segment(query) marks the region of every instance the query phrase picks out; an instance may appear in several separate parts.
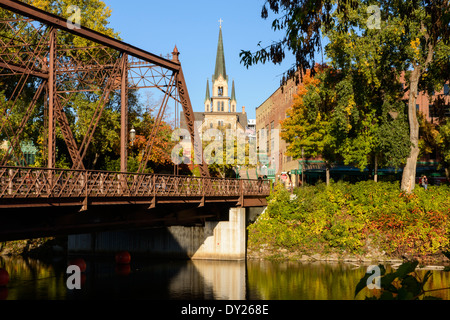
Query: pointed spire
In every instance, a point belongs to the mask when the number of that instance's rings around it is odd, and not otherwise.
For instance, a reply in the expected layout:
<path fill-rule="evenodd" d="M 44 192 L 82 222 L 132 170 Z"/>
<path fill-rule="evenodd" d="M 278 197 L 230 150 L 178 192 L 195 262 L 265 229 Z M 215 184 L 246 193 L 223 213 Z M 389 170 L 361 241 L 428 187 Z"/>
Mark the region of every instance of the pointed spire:
<path fill-rule="evenodd" d="M 215 68 L 215 72 L 212 79 L 213 82 L 218 79 L 221 74 L 226 81 L 227 77 L 225 63 L 224 51 L 223 42 L 222 31 L 222 27 L 220 27 L 219 33 L 219 37 L 217 50 L 216 63 Z"/>
<path fill-rule="evenodd" d="M 234 81 L 233 79 L 232 84 L 232 90 L 231 97 L 231 101 L 235 101 L 236 102 L 235 86 Z"/>
<path fill-rule="evenodd" d="M 178 62 L 179 60 L 179 54 L 180 54 L 176 46 L 176 44 L 172 53 L 173 57 L 172 55 L 172 61 Z"/>
<path fill-rule="evenodd" d="M 207 103 L 206 102 L 211 100 L 210 95 L 209 81 L 207 80 L 206 92 L 205 101 L 203 102 Z"/>

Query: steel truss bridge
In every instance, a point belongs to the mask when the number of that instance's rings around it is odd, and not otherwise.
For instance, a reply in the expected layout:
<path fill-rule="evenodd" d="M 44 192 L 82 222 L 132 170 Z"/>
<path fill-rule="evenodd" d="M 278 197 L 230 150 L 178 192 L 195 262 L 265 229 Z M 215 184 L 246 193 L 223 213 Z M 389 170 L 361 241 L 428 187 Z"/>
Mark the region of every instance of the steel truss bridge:
<path fill-rule="evenodd" d="M 156 221 L 178 225 L 182 221 L 194 222 L 219 215 L 221 210 L 212 210 L 224 206 L 264 206 L 271 189 L 268 181 L 211 178 L 205 162 L 199 163 L 201 177 L 149 174 L 144 173 L 157 133 L 170 102 L 181 106 L 197 159 L 203 159 L 201 143 L 194 126 L 195 119 L 177 49 L 173 50 L 171 59 L 164 58 L 82 26 L 74 28 L 63 18 L 15 0 L 0 0 L 1 15 L 0 22 L 0 82 L 9 84 L 0 105 L 0 135 L 8 142 L 7 151 L 0 154 L 0 210 L 1 214 L 0 240 L 70 233 L 101 229 L 143 226 Z M 129 90 L 155 89 L 163 95 L 137 173 L 127 173 L 129 131 L 128 110 Z M 84 161 L 105 108 L 114 96 L 120 98 L 120 172 L 92 171 L 86 170 Z M 38 106 L 45 111 L 38 115 L 43 123 L 45 168 L 28 168 L 19 144 L 24 140 L 24 129 L 33 122 Z M 89 94 L 95 105 L 90 122 L 81 142 L 76 140 L 66 110 L 73 107 L 75 96 L 80 93 Z M 56 168 L 56 133 L 59 128 L 69 153 L 72 166 L 70 170 Z M 25 107 L 20 125 L 13 125 L 16 109 L 26 91 L 32 97 Z M 24 167 L 11 166 L 10 159 L 21 159 Z M 123 204 L 140 210 L 124 209 Z M 83 41 L 66 41 L 72 37 Z M 122 212 L 116 212 L 117 207 L 121 207 Z M 191 214 L 180 214 L 190 210 Z"/>

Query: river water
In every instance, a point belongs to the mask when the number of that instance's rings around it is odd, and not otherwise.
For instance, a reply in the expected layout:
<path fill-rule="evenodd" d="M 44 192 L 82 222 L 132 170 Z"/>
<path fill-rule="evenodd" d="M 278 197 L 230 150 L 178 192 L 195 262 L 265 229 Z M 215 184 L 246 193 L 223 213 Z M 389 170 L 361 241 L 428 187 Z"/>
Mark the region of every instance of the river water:
<path fill-rule="evenodd" d="M 67 274 L 68 259 L 61 258 L 48 263 L 32 259 L 0 257 L 0 267 L 6 269 L 10 275 L 10 280 L 6 288 L 0 288 L 0 300 L 102 300 L 106 299 L 123 300 L 295 300 L 354 300 L 355 287 L 367 270 L 367 266 L 344 263 L 304 263 L 300 262 L 238 261 L 134 260 L 128 265 L 117 265 L 113 258 L 91 259 L 83 257 L 86 263 L 86 270 L 81 277 L 81 289 L 67 289 L 67 279 L 71 275 Z M 450 288 L 450 272 L 433 271 L 433 275 L 426 289 Z M 430 292 L 429 294 L 450 301 L 450 290 Z M 356 297 L 357 301 L 373 294 L 367 287 Z M 419 271 L 419 275 L 423 275 L 424 271 Z M 386 265 L 389 272 L 391 266 Z"/>

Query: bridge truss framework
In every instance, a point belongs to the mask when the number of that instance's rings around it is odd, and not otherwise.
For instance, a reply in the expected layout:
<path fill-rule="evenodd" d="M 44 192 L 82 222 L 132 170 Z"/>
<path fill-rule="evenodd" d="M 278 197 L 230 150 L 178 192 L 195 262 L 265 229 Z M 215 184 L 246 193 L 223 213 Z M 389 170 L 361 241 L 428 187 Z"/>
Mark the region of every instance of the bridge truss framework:
<path fill-rule="evenodd" d="M 201 145 L 194 129 L 194 115 L 178 53 L 176 46 L 171 60 L 158 56 L 118 40 L 81 26 L 77 28 L 70 27 L 65 19 L 16 0 L 0 0 L 0 7 L 10 12 L 9 17 L 0 21 L 0 78 L 15 77 L 16 85 L 8 101 L 0 110 L 4 120 L 0 125 L 0 129 L 10 141 L 10 148 L 0 160 L 0 165 L 5 167 L 9 156 L 13 155 L 17 158 L 23 157 L 19 149 L 20 137 L 39 99 L 43 99 L 45 105 L 46 141 L 46 154 L 47 168 L 55 169 L 55 135 L 57 123 L 61 131 L 72 161 L 72 169 L 85 169 L 83 162 L 103 112 L 113 93 L 120 93 L 121 126 L 120 131 L 120 172 L 127 172 L 128 118 L 128 89 L 156 88 L 163 93 L 163 99 L 157 111 L 155 122 L 145 148 L 143 159 L 139 166 L 139 172 L 143 172 L 146 166 L 148 157 L 152 151 L 155 136 L 165 113 L 168 101 L 172 99 L 181 104 L 196 155 L 201 155 Z M 80 145 L 76 142 L 64 108 L 70 108 L 73 95 L 80 92 L 89 93 L 97 93 L 98 97 L 92 119 Z M 27 108 L 26 114 L 17 130 L 11 125 L 9 118 L 18 99 L 31 82 L 35 88 L 34 96 Z M 69 46 L 62 40 L 72 36 L 88 40 L 89 46 L 75 46 L 71 41 Z M 199 164 L 202 177 L 209 177 L 207 165 L 203 162 Z"/>

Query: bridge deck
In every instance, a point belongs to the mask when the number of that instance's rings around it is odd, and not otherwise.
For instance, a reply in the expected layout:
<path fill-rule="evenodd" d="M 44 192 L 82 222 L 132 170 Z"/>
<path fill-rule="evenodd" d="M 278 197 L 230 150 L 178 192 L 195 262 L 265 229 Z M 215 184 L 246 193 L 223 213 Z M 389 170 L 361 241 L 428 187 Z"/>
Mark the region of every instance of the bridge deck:
<path fill-rule="evenodd" d="M 211 178 L 154 174 L 125 173 L 115 172 L 35 168 L 9 167 L 0 167 L 0 208 L 40 207 L 45 206 L 93 205 L 112 204 L 148 204 L 153 208 L 157 203 L 185 203 L 198 202 L 202 204 L 206 202 L 238 202 L 242 206 L 258 206 L 265 205 L 265 199 L 270 193 L 270 182 L 265 180 L 247 180 Z"/>

